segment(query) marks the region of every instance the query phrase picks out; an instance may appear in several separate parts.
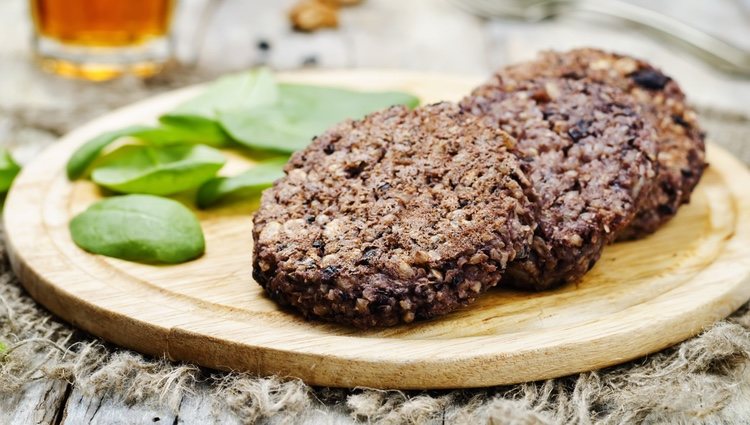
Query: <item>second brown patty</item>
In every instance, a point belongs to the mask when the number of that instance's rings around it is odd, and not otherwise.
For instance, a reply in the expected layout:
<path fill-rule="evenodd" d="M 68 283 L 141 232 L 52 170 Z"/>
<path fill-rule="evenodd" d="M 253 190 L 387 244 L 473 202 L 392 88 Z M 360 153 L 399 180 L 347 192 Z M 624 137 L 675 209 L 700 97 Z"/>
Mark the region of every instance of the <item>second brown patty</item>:
<path fill-rule="evenodd" d="M 650 234 L 675 215 L 680 205 L 687 203 L 706 166 L 704 136 L 698 124 L 695 112 L 686 103 L 685 96 L 676 81 L 645 61 L 596 49 L 584 48 L 563 52 L 544 52 L 536 60 L 507 67 L 498 73 L 504 78 L 520 80 L 543 77 L 554 77 L 570 79 L 584 79 L 618 88 L 630 94 L 642 108 L 644 116 L 656 129 L 658 154 L 657 182 L 649 195 L 643 199 L 636 216 L 629 225 L 617 234 L 617 239 L 622 240 L 638 238 Z"/>
<path fill-rule="evenodd" d="M 598 259 L 604 246 L 612 241 L 631 222 L 644 198 L 650 193 L 656 173 L 656 134 L 650 123 L 642 117 L 641 107 L 631 96 L 618 88 L 582 79 L 554 78 L 516 78 L 515 74 L 501 74 L 476 89 L 460 103 L 462 108 L 484 119 L 487 124 L 501 128 L 517 139 L 517 153 L 536 193 L 538 207 L 537 230 L 528 256 L 517 260 L 510 265 L 506 274 L 511 284 L 528 289 L 541 290 L 578 279 L 589 270 Z"/>

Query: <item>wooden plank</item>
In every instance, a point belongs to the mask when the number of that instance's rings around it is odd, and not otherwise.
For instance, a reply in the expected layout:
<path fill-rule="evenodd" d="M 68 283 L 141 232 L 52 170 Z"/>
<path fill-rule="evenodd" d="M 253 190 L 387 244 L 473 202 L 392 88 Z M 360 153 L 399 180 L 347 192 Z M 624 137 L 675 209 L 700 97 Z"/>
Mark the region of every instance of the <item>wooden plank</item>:
<path fill-rule="evenodd" d="M 152 403 L 144 402 L 133 405 L 127 405 L 121 401 L 106 395 L 93 397 L 85 395 L 79 389 L 74 388 L 68 400 L 62 413 L 60 425 L 80 425 L 84 424 L 99 425 L 139 425 L 172 424 L 176 422 L 177 416 L 166 407 L 151 407 Z"/>
<path fill-rule="evenodd" d="M 238 425 L 246 422 L 250 418 L 242 418 L 211 394 L 208 388 L 202 387 L 192 394 L 187 394 L 181 401 L 176 415 L 165 407 L 157 407 L 160 403 L 155 399 L 146 399 L 132 406 L 110 396 L 96 397 L 85 396 L 79 389 L 73 389 L 59 417 L 61 425 L 77 425 L 81 424 L 100 425 L 148 425 L 159 424 L 192 425 Z M 330 407 L 322 407 L 301 413 L 295 422 L 304 425 L 317 425 L 321 424 L 340 425 L 351 424 L 355 422 L 347 415 Z M 277 424 L 288 423 L 288 414 L 282 413 L 266 418 L 268 424 Z M 6 422 L 14 424 L 26 422 Z M 33 422 L 46 424 L 52 422 Z M 54 419 L 55 409 L 51 414 Z M 7 423 L 0 420 L 1 425 Z"/>
<path fill-rule="evenodd" d="M 217 402 L 215 397 L 211 397 L 206 388 L 201 388 L 194 394 L 189 394 L 184 397 L 181 402 L 176 424 L 181 425 L 238 425 L 242 423 L 238 417 L 224 405 Z"/>
<path fill-rule="evenodd" d="M 59 410 L 64 404 L 68 383 L 61 381 L 44 379 L 33 381 L 17 392 L 8 397 L 0 398 L 0 424 L 54 424 Z"/>

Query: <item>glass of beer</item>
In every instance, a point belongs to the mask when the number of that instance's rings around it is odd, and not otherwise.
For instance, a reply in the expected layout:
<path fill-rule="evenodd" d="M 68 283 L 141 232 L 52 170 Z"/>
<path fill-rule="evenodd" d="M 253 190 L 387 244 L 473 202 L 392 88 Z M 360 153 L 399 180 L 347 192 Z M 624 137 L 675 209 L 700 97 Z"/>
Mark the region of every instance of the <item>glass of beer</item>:
<path fill-rule="evenodd" d="M 126 74 L 132 74 L 145 77 L 157 73 L 173 56 L 173 46 L 169 32 L 175 0 L 30 0 L 30 6 L 35 28 L 33 40 L 34 53 L 43 68 L 62 75 L 93 80 L 107 80 Z"/>

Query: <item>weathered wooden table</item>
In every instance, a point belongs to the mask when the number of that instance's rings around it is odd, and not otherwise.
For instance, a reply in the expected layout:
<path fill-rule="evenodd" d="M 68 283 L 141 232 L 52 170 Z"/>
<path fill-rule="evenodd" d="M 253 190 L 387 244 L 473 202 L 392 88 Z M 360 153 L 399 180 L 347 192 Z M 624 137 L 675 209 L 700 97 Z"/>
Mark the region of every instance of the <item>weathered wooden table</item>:
<path fill-rule="evenodd" d="M 11 149 L 19 160 L 27 161 L 66 131 L 99 114 L 154 93 L 264 63 L 279 70 L 305 66 L 399 68 L 463 74 L 486 75 L 496 66 L 532 56 L 539 49 L 590 45 L 624 51 L 643 56 L 669 69 L 696 103 L 716 109 L 738 111 L 750 116 L 750 83 L 722 75 L 682 51 L 652 39 L 624 23 L 587 15 L 534 24 L 497 20 L 487 21 L 468 15 L 443 0 L 367 0 L 360 6 L 343 10 L 340 29 L 306 34 L 291 32 L 285 13 L 292 1 L 182 0 L 176 22 L 178 54 L 189 65 L 148 82 L 130 79 L 98 84 L 63 79 L 40 72 L 30 60 L 28 11 L 23 0 L 1 0 L 0 11 L 0 143 Z M 36 381 L 11 397 L 0 398 L 0 424 L 163 423 L 198 424 L 238 422 L 238 418 L 211 407 L 200 392 L 176 401 L 179 407 L 176 411 L 147 400 L 126 405 L 114 394 L 85 395 L 74 385 L 45 379 Z M 658 9 L 750 48 L 749 12 L 731 0 L 712 2 L 672 0 L 658 3 Z M 350 419 L 332 407 L 329 412 L 320 412 L 311 422 L 348 423 Z M 203 28 L 204 36 L 196 33 L 196 28 Z"/>

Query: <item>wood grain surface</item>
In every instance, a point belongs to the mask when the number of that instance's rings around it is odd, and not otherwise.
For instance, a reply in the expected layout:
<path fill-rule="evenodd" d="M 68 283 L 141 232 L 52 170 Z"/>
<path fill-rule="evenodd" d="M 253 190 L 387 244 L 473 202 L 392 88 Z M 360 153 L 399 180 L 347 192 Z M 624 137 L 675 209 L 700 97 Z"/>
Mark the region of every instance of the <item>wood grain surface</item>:
<path fill-rule="evenodd" d="M 176 266 L 148 266 L 87 254 L 74 245 L 68 233 L 68 220 L 103 195 L 95 185 L 86 181 L 68 182 L 64 175 L 64 163 L 76 147 L 100 132 L 135 123 L 152 123 L 157 115 L 196 93 L 197 87 L 167 94 L 114 112 L 69 134 L 24 169 L 8 197 L 4 215 L 7 240 L 13 266 L 31 295 L 60 317 L 106 340 L 146 353 L 195 362 L 207 367 L 300 377 L 310 384 L 350 387 L 441 388 L 488 386 L 554 377 L 616 364 L 653 352 L 688 338 L 715 321 L 728 315 L 750 297 L 750 258 L 744 253 L 750 239 L 750 172 L 721 148 L 709 147 L 710 167 L 690 203 L 665 228 L 645 240 L 611 246 L 583 281 L 551 292 L 532 294 L 499 289 L 490 292 L 471 307 L 440 319 L 389 329 L 366 332 L 304 320 L 270 302 L 251 278 L 251 214 L 258 201 L 227 204 L 207 211 L 197 211 L 206 235 L 207 251 L 202 259 Z M 367 89 L 402 89 L 418 94 L 424 103 L 458 98 L 477 82 L 472 79 L 425 74 L 377 71 L 311 71 L 282 75 L 285 80 Z M 251 163 L 238 152 L 230 152 L 231 160 L 221 173 L 234 174 Z M 179 198 L 192 207 L 190 193 Z"/>

